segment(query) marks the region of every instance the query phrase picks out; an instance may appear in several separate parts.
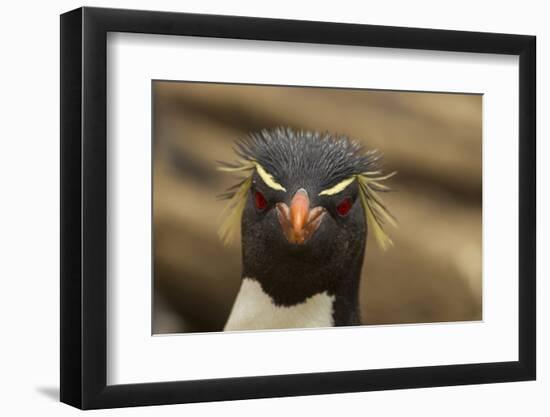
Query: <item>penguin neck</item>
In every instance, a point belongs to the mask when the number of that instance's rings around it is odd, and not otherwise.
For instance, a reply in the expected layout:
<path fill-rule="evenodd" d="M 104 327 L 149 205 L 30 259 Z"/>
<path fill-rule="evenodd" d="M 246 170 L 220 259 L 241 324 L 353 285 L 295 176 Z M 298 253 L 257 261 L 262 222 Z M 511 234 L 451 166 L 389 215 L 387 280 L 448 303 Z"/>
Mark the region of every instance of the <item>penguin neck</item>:
<path fill-rule="evenodd" d="M 331 260 L 325 263 L 307 261 L 298 256 L 286 258 L 286 262 L 277 262 L 272 259 L 261 262 L 256 257 L 252 263 L 243 255 L 243 278 L 240 290 L 225 329 L 232 330 L 304 327 L 322 327 L 356 325 L 360 324 L 359 295 L 359 287 L 362 263 L 362 256 L 351 258 L 340 264 Z"/>

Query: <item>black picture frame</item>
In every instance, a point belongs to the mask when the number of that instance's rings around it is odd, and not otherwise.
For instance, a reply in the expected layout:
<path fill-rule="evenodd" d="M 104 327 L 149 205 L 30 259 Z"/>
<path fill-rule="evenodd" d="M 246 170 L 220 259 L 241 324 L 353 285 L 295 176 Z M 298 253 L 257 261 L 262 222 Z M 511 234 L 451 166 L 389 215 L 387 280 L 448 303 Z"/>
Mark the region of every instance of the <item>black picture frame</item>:
<path fill-rule="evenodd" d="M 536 38 L 531 36 L 348 24 L 164 12 L 93 8 L 86 7 L 61 14 L 61 313 L 61 401 L 79 408 L 86 409 L 289 396 L 533 380 L 536 376 L 536 118 Z M 519 62 L 519 361 L 334 372 L 118 385 L 107 386 L 106 300 L 107 184 L 106 40 L 108 32 L 121 32 L 327 44 L 518 55 Z"/>

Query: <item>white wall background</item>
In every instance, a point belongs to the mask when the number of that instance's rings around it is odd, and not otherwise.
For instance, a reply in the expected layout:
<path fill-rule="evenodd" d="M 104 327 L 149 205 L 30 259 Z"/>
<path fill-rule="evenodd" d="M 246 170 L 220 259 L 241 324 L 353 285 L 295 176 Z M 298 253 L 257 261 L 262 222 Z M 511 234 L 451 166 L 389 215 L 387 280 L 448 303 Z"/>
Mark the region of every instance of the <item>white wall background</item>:
<path fill-rule="evenodd" d="M 59 14 L 82 5 L 78 1 L 65 0 L 54 2 L 10 2 L 3 5 L 1 26 L 0 129 L 2 147 L 0 153 L 0 184 L 3 192 L 0 207 L 0 323 L 2 331 L 0 350 L 0 409 L 2 415 L 17 415 L 42 413 L 61 416 L 78 414 L 76 410 L 57 402 L 58 397 L 59 226 Z M 538 381 L 534 382 L 291 398 L 99 411 L 98 415 L 220 415 L 299 415 L 303 413 L 332 416 L 347 411 L 355 414 L 380 415 L 464 416 L 469 415 L 550 415 L 550 364 L 547 355 L 550 339 L 550 303 L 543 302 L 550 296 L 550 285 L 545 278 L 550 272 L 550 265 L 547 254 L 550 249 L 550 221 L 540 214 L 550 210 L 550 191 L 542 189 L 550 178 L 550 168 L 542 163 L 550 157 L 550 147 L 541 139 L 548 135 L 549 125 L 543 118 L 550 93 L 550 85 L 542 73 L 549 73 L 550 33 L 545 2 L 526 0 L 519 2 L 463 0 L 459 2 L 419 1 L 354 2 L 350 1 L 311 2 L 292 0 L 264 2 L 250 0 L 152 1 L 143 0 L 99 1 L 88 0 L 86 5 L 190 12 L 243 15 L 419 27 L 533 34 L 538 36 L 538 70 L 539 206 L 539 308 L 539 352 Z"/>

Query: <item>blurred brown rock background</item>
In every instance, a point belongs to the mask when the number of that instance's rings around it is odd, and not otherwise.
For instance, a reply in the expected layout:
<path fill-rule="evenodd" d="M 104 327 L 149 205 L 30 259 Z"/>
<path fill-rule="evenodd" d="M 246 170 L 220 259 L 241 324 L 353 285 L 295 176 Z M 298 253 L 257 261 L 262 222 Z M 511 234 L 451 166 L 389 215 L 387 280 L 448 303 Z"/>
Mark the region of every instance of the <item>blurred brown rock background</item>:
<path fill-rule="evenodd" d="M 225 248 L 217 237 L 220 213 L 226 202 L 217 200 L 216 196 L 235 181 L 230 175 L 216 171 L 216 160 L 233 161 L 232 143 L 251 131 L 281 125 L 347 135 L 383 152 L 387 171 L 399 171 L 390 182 L 395 191 L 384 196 L 388 206 L 399 222 L 399 229 L 387 229 L 396 246 L 383 253 L 369 236 L 363 271 L 361 291 L 362 316 L 364 324 L 382 324 L 482 320 L 482 96 L 472 95 L 317 88 L 235 85 L 155 81 L 153 85 L 154 117 L 153 203 L 154 207 L 154 294 L 153 333 L 173 333 L 222 330 L 240 284 L 240 247 L 238 242 Z"/>

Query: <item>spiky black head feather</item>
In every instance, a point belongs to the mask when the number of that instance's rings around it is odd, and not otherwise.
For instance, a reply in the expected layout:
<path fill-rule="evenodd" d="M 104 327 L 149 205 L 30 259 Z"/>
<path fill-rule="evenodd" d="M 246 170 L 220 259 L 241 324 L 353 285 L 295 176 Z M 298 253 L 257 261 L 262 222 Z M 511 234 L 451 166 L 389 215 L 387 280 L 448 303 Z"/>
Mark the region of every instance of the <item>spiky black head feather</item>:
<path fill-rule="evenodd" d="M 269 173 L 282 184 L 290 184 L 303 179 L 315 178 L 316 188 L 326 189 L 354 175 L 369 172 L 378 171 L 381 167 L 381 154 L 376 151 L 365 152 L 359 143 L 344 136 L 335 136 L 328 133 L 323 133 L 279 127 L 271 130 L 263 130 L 251 134 L 243 140 L 237 143 L 236 152 L 241 159 L 257 161 Z"/>

